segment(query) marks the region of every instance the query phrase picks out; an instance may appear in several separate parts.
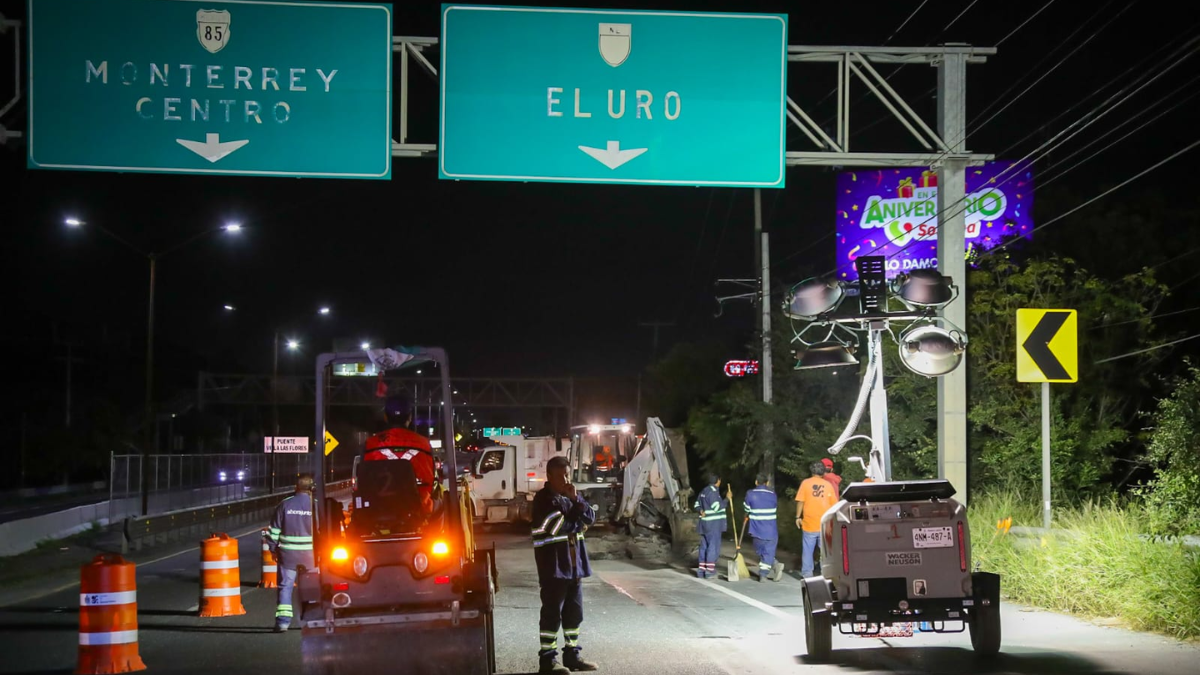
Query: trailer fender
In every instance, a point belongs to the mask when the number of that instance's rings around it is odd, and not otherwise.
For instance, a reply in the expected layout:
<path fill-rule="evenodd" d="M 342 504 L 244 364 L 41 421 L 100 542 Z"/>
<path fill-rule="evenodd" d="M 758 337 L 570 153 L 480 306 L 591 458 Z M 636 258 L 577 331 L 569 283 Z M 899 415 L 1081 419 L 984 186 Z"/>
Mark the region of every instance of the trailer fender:
<path fill-rule="evenodd" d="M 832 584 L 826 579 L 820 576 L 816 577 L 805 578 L 803 582 L 812 606 L 812 612 L 815 614 L 823 614 L 828 612 L 829 604 L 833 602 Z"/>

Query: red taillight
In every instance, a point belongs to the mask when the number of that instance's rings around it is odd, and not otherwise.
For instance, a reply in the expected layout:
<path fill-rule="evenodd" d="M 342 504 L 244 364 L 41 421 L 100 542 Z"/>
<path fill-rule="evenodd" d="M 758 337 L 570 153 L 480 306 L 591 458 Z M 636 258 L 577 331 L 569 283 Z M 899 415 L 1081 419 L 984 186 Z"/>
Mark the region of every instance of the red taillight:
<path fill-rule="evenodd" d="M 435 584 L 450 584 L 450 576 L 439 576 L 435 578 Z"/>
<path fill-rule="evenodd" d="M 844 523 L 841 527 L 841 533 L 842 537 L 841 541 L 842 547 L 842 559 L 843 575 L 849 575 L 850 569 L 849 555 L 848 538 L 848 528 Z"/>
<path fill-rule="evenodd" d="M 960 560 L 960 571 L 966 572 L 968 568 L 967 554 L 965 548 L 964 529 L 964 525 L 962 521 L 957 522 L 958 547 Z"/>
<path fill-rule="evenodd" d="M 349 583 L 337 583 L 333 585 L 333 590 L 336 592 L 344 592 L 349 590 Z"/>
<path fill-rule="evenodd" d="M 527 475 L 527 477 L 536 477 L 536 472 L 528 472 Z"/>

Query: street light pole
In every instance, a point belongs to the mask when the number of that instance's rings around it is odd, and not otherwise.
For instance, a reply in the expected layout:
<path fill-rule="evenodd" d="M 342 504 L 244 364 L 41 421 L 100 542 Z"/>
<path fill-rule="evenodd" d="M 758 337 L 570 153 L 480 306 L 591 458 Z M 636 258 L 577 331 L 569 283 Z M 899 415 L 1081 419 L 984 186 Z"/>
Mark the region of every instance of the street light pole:
<path fill-rule="evenodd" d="M 279 357 L 279 332 L 277 328 L 274 333 L 273 352 L 273 374 L 271 384 L 272 406 L 272 415 L 273 419 L 272 430 L 271 456 L 269 460 L 270 469 L 269 494 L 274 494 L 276 486 L 275 440 L 279 432 L 279 424 L 277 400 Z"/>
<path fill-rule="evenodd" d="M 159 252 L 145 251 L 99 224 L 91 225 L 105 235 L 141 256 L 145 256 L 149 263 L 149 289 L 147 323 L 144 424 L 140 471 L 141 515 L 148 515 L 148 505 L 149 478 L 148 465 L 151 449 L 155 443 L 155 428 L 156 424 L 153 395 L 153 370 L 156 276 L 158 258 L 184 247 L 213 232 L 222 231 L 235 234 L 243 229 L 240 223 L 227 223 L 226 225 L 201 231 L 173 246 Z M 68 227 L 77 228 L 88 224 L 77 217 L 69 217 L 63 220 Z"/>
<path fill-rule="evenodd" d="M 151 447 L 153 443 L 155 423 L 153 397 L 153 369 L 156 273 L 157 254 L 149 253 L 149 289 L 147 331 L 145 390 L 145 417 L 143 446 L 140 470 L 141 484 L 141 515 L 148 515 L 149 460 Z"/>

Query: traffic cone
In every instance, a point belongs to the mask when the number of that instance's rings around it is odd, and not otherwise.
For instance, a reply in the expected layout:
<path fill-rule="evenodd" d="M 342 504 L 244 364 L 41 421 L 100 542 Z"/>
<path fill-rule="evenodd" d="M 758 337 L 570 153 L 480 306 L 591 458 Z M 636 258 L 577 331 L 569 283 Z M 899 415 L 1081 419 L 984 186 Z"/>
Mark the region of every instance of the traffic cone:
<path fill-rule="evenodd" d="M 262 564 L 261 579 L 259 585 L 262 588 L 278 588 L 277 578 L 277 564 L 271 551 L 266 538 L 269 528 L 263 528 L 262 557 Z"/>
<path fill-rule="evenodd" d="M 95 557 L 92 562 L 81 566 L 79 647 L 76 674 L 91 675 L 139 671 L 147 668 L 139 656 L 138 639 L 135 565 L 116 554 L 103 554 Z"/>
<path fill-rule="evenodd" d="M 201 543 L 201 590 L 199 617 L 216 617 L 244 615 L 245 611 L 240 598 L 240 571 L 238 557 L 238 541 L 223 533 L 215 533 Z"/>

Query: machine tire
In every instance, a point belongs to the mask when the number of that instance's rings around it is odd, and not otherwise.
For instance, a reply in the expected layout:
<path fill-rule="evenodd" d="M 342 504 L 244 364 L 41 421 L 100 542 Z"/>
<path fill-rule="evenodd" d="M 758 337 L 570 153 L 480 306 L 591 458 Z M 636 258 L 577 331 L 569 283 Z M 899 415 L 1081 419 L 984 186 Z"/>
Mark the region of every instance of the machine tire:
<path fill-rule="evenodd" d="M 977 607 L 972 610 L 968 624 L 972 646 L 975 652 L 983 656 L 992 656 L 998 653 L 1000 649 L 1002 636 L 1000 607 L 996 604 L 986 607 Z"/>
<path fill-rule="evenodd" d="M 494 627 L 494 614 L 490 611 L 485 614 L 487 641 L 487 674 L 493 675 L 497 672 Z"/>
<path fill-rule="evenodd" d="M 824 662 L 828 660 L 831 652 L 832 642 L 832 627 L 828 613 L 814 614 L 812 605 L 807 588 L 802 593 L 805 615 L 805 637 L 807 652 L 809 659 L 815 662 Z"/>

